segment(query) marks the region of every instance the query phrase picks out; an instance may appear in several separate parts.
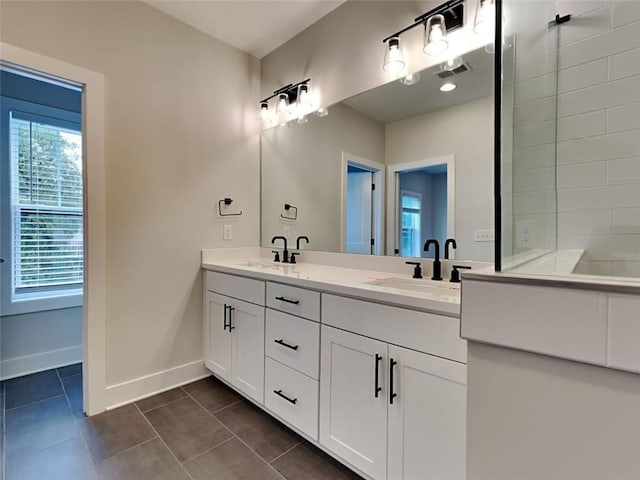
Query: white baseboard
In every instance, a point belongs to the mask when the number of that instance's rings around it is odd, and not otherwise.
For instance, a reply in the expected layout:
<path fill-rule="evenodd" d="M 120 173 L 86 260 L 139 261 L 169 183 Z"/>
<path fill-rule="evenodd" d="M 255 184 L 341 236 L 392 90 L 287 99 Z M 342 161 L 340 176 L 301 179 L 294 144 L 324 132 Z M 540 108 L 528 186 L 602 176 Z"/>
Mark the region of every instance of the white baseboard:
<path fill-rule="evenodd" d="M 199 360 L 191 363 L 181 365 L 173 368 L 106 387 L 106 399 L 107 411 L 126 404 L 160 393 L 185 384 L 210 376 L 211 372 L 205 368 L 203 360 Z"/>
<path fill-rule="evenodd" d="M 82 345 L 62 349 L 9 359 L 0 361 L 0 380 L 5 380 L 42 371 L 82 362 Z"/>

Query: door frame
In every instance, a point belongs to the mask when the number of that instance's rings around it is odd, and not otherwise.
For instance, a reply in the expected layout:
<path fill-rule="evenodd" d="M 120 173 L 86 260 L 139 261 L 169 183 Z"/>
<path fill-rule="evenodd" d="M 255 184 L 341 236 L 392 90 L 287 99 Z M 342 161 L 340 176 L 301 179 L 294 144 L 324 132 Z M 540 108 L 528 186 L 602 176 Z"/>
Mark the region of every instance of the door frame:
<path fill-rule="evenodd" d="M 0 60 L 11 67 L 40 76 L 48 76 L 82 86 L 83 183 L 84 206 L 83 210 L 84 236 L 83 326 L 83 409 L 88 416 L 103 412 L 108 405 L 106 395 L 106 215 L 104 135 L 104 75 L 87 69 L 5 43 L 0 43 Z"/>
<path fill-rule="evenodd" d="M 399 204 L 398 199 L 400 191 L 399 184 L 399 174 L 409 172 L 420 170 L 429 167 L 445 164 L 447 167 L 447 237 L 452 239 L 455 235 L 455 154 L 449 154 L 416 161 L 400 163 L 387 166 L 387 229 L 386 244 L 387 246 L 386 255 L 397 255 L 394 250 L 399 249 Z"/>
<path fill-rule="evenodd" d="M 341 209 L 340 238 L 341 252 L 346 253 L 346 229 L 347 207 L 347 184 L 348 166 L 351 164 L 372 172 L 376 188 L 373 193 L 372 212 L 372 231 L 374 242 L 373 254 L 378 255 L 383 255 L 385 250 L 384 245 L 384 221 L 383 217 L 385 192 L 385 165 L 348 152 L 341 151 Z"/>

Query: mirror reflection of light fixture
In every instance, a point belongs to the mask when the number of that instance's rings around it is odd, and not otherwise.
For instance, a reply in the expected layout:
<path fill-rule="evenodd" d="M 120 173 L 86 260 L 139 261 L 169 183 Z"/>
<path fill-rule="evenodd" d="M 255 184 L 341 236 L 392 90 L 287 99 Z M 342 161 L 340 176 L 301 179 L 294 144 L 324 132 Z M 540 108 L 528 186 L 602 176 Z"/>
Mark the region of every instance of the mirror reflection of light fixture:
<path fill-rule="evenodd" d="M 447 38 L 445 21 L 443 15 L 434 15 L 428 19 L 425 26 L 424 41 L 424 53 L 431 55 L 438 55 L 442 53 L 447 49 L 449 44 Z"/>
<path fill-rule="evenodd" d="M 323 107 L 318 109 L 313 113 L 318 117 L 326 117 L 328 114 L 328 109 Z"/>
<path fill-rule="evenodd" d="M 455 90 L 457 87 L 457 85 L 453 83 L 449 82 L 446 82 L 448 83 L 444 83 L 440 88 L 440 91 L 445 92 L 449 92 Z"/>
<path fill-rule="evenodd" d="M 464 23 L 464 0 L 450 0 L 441 5 L 415 18 L 413 23 L 382 40 L 385 45 L 385 54 L 383 70 L 397 74 L 407 67 L 400 46 L 400 35 L 420 25 L 425 28 L 423 53 L 430 55 L 439 55 L 447 49 L 449 43 L 447 37 L 449 32 L 462 27 Z"/>
<path fill-rule="evenodd" d="M 286 124 L 289 120 L 297 118 L 299 123 L 306 123 L 304 117 L 316 109 L 315 99 L 311 92 L 309 84 L 310 78 L 294 84 L 288 84 L 274 91 L 272 95 L 260 101 L 260 112 L 264 127 L 267 127 L 274 123 L 282 124 Z M 271 99 L 275 99 L 275 107 L 271 109 L 269 103 Z"/>
<path fill-rule="evenodd" d="M 483 35 L 493 32 L 495 21 L 495 0 L 478 0 L 478 6 L 477 6 L 474 24 L 474 32 Z"/>
<path fill-rule="evenodd" d="M 410 86 L 416 84 L 420 79 L 420 75 L 419 73 L 415 73 L 413 74 L 409 74 L 405 76 L 400 79 L 400 83 L 404 85 Z"/>
<path fill-rule="evenodd" d="M 403 54 L 400 45 L 400 41 L 399 37 L 395 37 L 388 40 L 384 58 L 383 69 L 390 72 L 399 72 L 405 68 L 405 63 Z"/>

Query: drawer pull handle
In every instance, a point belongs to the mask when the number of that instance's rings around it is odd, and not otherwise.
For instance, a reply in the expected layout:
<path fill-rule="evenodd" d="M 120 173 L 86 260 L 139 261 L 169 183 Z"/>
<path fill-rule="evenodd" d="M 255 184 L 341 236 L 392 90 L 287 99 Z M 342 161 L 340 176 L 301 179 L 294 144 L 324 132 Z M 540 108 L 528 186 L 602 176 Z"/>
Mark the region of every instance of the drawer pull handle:
<path fill-rule="evenodd" d="M 291 345 L 283 341 L 285 340 L 282 339 L 275 339 L 274 342 L 290 349 L 294 350 L 298 350 L 299 346 L 297 345 Z"/>
<path fill-rule="evenodd" d="M 274 390 L 274 393 L 287 401 L 293 404 L 296 404 L 297 402 L 297 398 L 292 399 L 282 393 L 282 390 Z"/>
<path fill-rule="evenodd" d="M 379 393 L 382 389 L 383 388 L 379 386 L 379 366 L 382 359 L 382 356 L 376 353 L 375 356 L 375 378 L 374 393 L 374 397 L 377 398 Z"/>
<path fill-rule="evenodd" d="M 235 326 L 233 326 L 232 319 L 232 312 L 235 311 L 235 307 L 232 307 L 230 304 L 229 309 L 229 323 L 228 325 L 230 334 L 232 330 L 235 329 Z"/>
<path fill-rule="evenodd" d="M 223 325 L 223 330 L 226 330 L 228 327 L 230 330 L 230 314 L 229 317 L 229 323 L 227 323 L 228 318 L 227 314 L 227 310 L 231 308 L 231 306 L 226 304 L 224 304 L 224 308 Z"/>
<path fill-rule="evenodd" d="M 297 305 L 301 302 L 298 300 L 292 300 L 282 296 L 278 297 L 275 297 L 276 300 L 279 300 L 288 303 L 296 305 Z"/>
<path fill-rule="evenodd" d="M 391 358 L 390 361 L 390 371 L 389 392 L 389 400 L 391 405 L 393 405 L 395 397 L 397 397 L 397 393 L 394 392 L 394 367 L 398 362 Z"/>

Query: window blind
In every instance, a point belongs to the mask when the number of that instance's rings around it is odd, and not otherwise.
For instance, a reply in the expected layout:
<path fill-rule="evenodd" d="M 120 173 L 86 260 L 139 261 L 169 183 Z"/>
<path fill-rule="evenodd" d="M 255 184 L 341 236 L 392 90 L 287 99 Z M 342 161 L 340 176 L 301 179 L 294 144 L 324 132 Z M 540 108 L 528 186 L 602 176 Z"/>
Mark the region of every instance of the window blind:
<path fill-rule="evenodd" d="M 73 287 L 78 287 L 83 281 L 82 161 L 81 133 L 70 126 L 19 112 L 11 112 L 10 119 L 11 198 L 13 247 L 12 278 L 15 293 Z"/>

